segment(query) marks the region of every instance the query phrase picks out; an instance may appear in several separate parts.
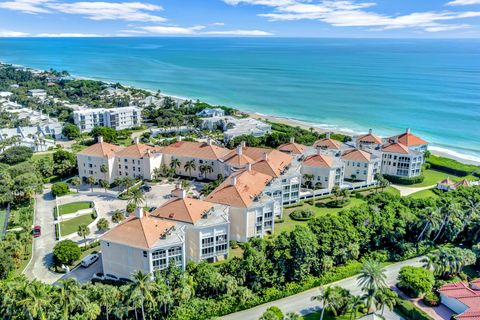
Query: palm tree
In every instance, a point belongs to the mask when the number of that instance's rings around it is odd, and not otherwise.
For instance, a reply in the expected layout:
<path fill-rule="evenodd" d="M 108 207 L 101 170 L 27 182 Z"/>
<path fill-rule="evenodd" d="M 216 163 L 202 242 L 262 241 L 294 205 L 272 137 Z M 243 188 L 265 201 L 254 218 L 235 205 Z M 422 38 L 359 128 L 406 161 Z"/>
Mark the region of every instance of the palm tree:
<path fill-rule="evenodd" d="M 363 265 L 359 275 L 357 278 L 359 284 L 365 292 L 372 290 L 375 292 L 380 289 L 386 287 L 386 280 L 385 269 L 383 269 L 380 263 L 376 261 L 372 260 L 366 260 Z"/>
<path fill-rule="evenodd" d="M 87 179 L 87 183 L 90 184 L 91 190 L 92 193 L 93 191 L 93 185 L 95 184 L 96 180 L 97 179 L 93 176 L 89 176 Z"/>
<path fill-rule="evenodd" d="M 435 242 L 440 236 L 444 230 L 446 225 L 448 225 L 449 222 L 452 216 L 460 214 L 461 210 L 461 207 L 459 203 L 451 201 L 450 199 L 445 199 L 441 207 L 441 212 L 443 213 L 443 217 L 442 222 L 439 228 L 437 233 L 432 241 Z"/>
<path fill-rule="evenodd" d="M 35 319 L 46 320 L 48 311 L 47 310 L 50 305 L 49 287 L 44 285 L 40 282 L 34 279 L 28 286 L 27 284 L 24 291 L 23 289 L 24 299 L 17 301 L 17 304 L 23 307 L 28 315 L 30 319 Z"/>
<path fill-rule="evenodd" d="M 110 184 L 109 185 L 108 181 L 104 180 L 100 180 L 100 185 L 103 189 L 104 188 L 105 193 L 107 192 L 107 188 L 108 188 Z"/>
<path fill-rule="evenodd" d="M 182 180 L 180 186 L 181 188 L 187 192 L 189 191 L 191 187 L 191 183 L 190 182 L 186 180 Z"/>
<path fill-rule="evenodd" d="M 205 177 L 213 172 L 213 167 L 207 164 L 204 164 L 199 166 L 199 170 L 202 176 Z"/>
<path fill-rule="evenodd" d="M 331 288 L 329 287 L 326 288 L 320 287 L 320 294 L 316 296 L 311 297 L 312 302 L 313 301 L 315 300 L 320 302 L 322 306 L 322 312 L 321 310 L 320 320 L 322 320 L 324 316 L 325 309 L 329 306 L 331 293 Z"/>
<path fill-rule="evenodd" d="M 351 312 L 350 320 L 355 319 L 357 315 L 357 313 L 359 306 L 363 304 L 363 298 L 360 296 L 351 296 L 349 303 L 349 307 Z"/>
<path fill-rule="evenodd" d="M 145 273 L 141 271 L 136 271 L 133 275 L 134 283 L 130 286 L 132 286 L 132 291 L 131 298 L 134 302 L 139 304 L 141 307 L 142 315 L 142 319 L 145 319 L 145 304 L 148 303 L 154 305 L 155 303 L 152 293 L 155 289 L 155 287 L 151 279 L 151 275 L 149 273 Z"/>
<path fill-rule="evenodd" d="M 160 271 L 156 271 L 154 277 L 155 278 L 154 285 L 154 291 L 155 299 L 159 304 L 159 309 L 163 306 L 163 314 L 167 314 L 168 310 L 168 306 L 172 304 L 174 301 L 172 294 L 172 292 L 168 286 L 165 277 L 164 278 Z"/>
<path fill-rule="evenodd" d="M 170 166 L 172 170 L 176 173 L 176 169 L 181 167 L 181 163 L 179 159 L 173 158 L 170 163 Z"/>
<path fill-rule="evenodd" d="M 103 164 L 100 166 L 100 170 L 103 174 L 104 172 L 105 180 L 109 181 L 108 180 L 107 174 L 108 172 L 108 166 L 107 164 Z"/>
<path fill-rule="evenodd" d="M 54 299 L 53 299 L 56 303 L 60 305 L 62 312 L 64 320 L 68 320 L 71 312 L 81 303 L 80 296 L 80 289 L 76 280 L 71 278 L 65 280 L 61 280 L 58 292 L 54 295 Z"/>
<path fill-rule="evenodd" d="M 467 212 L 467 216 L 465 217 L 463 225 L 464 230 L 466 226 L 472 219 L 476 219 L 480 214 L 480 202 L 473 198 L 469 198 L 466 203 L 465 208 Z"/>
<path fill-rule="evenodd" d="M 76 187 L 77 192 L 79 192 L 79 187 L 81 184 L 81 180 L 78 176 L 74 176 L 76 177 L 73 177 L 71 181 L 72 185 Z"/>
<path fill-rule="evenodd" d="M 386 306 L 391 310 L 392 310 L 396 303 L 396 298 L 397 294 L 387 288 L 383 288 L 383 289 L 378 291 L 375 296 L 376 304 L 376 310 L 381 309 L 381 314 L 383 317 L 385 306 Z"/>
<path fill-rule="evenodd" d="M 109 318 L 109 311 L 113 306 L 115 303 L 119 298 L 119 290 L 114 286 L 99 284 L 101 285 L 97 285 L 93 286 L 95 289 L 95 294 L 96 300 L 99 304 L 101 307 L 105 308 L 105 314 L 106 320 L 110 319 Z"/>
<path fill-rule="evenodd" d="M 188 161 L 187 161 L 184 166 L 184 170 L 189 173 L 190 178 L 192 178 L 192 171 L 196 169 L 195 159 L 194 161 L 193 159 Z"/>
<path fill-rule="evenodd" d="M 144 193 L 140 190 L 138 189 L 132 190 L 134 191 L 129 192 L 127 196 L 128 204 L 134 204 L 136 208 L 137 207 L 140 207 L 145 201 L 145 197 Z"/>
<path fill-rule="evenodd" d="M 423 262 L 423 267 L 430 271 L 434 270 L 437 268 L 438 260 L 438 255 L 436 254 L 428 254 L 423 258 L 421 260 L 422 264 Z"/>
<path fill-rule="evenodd" d="M 302 177 L 302 178 L 305 182 L 304 183 L 305 187 L 310 188 L 312 187 L 312 182 L 314 179 L 314 175 L 312 174 L 304 174 Z"/>
<path fill-rule="evenodd" d="M 86 237 L 90 234 L 90 230 L 86 224 L 82 224 L 78 226 L 77 234 L 81 237 L 83 237 L 85 246 L 85 248 L 87 244 L 86 241 Z"/>
<path fill-rule="evenodd" d="M 439 208 L 432 210 L 432 208 L 426 208 L 420 213 L 419 217 L 422 223 L 424 223 L 424 227 L 423 227 L 421 232 L 417 238 L 417 242 L 420 242 L 423 238 L 424 236 L 429 239 L 430 234 L 436 230 L 438 229 L 439 225 L 440 216 L 440 212 Z"/>

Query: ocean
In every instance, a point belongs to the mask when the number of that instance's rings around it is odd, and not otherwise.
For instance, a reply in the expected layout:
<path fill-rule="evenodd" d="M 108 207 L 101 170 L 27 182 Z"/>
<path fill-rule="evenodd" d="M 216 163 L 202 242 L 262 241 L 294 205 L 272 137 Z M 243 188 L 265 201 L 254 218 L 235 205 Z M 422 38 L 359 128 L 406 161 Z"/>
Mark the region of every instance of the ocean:
<path fill-rule="evenodd" d="M 164 38 L 0 38 L 0 61 L 41 69 L 66 70 L 75 75 L 156 90 L 166 94 L 203 100 L 215 104 L 227 105 L 246 111 L 298 120 L 325 129 L 364 132 L 371 128 L 379 135 L 392 135 L 402 132 L 408 127 L 416 134 L 430 142 L 434 150 L 446 152 L 469 159 L 480 160 L 480 40 L 464 39 L 423 40 L 419 39 L 340 39 L 280 38 Z"/>

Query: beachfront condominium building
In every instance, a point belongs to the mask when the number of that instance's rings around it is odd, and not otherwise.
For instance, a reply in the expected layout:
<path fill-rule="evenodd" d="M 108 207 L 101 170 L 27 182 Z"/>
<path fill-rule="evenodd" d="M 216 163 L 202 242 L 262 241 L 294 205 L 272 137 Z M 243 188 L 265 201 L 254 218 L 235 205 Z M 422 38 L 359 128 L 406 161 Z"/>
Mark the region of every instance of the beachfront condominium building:
<path fill-rule="evenodd" d="M 355 143 L 356 143 L 356 147 L 360 149 L 370 149 L 377 150 L 381 148 L 382 143 L 382 139 L 378 136 L 374 134 L 372 129 L 369 129 L 368 133 L 364 134 L 354 137 Z"/>
<path fill-rule="evenodd" d="M 114 166 L 115 158 L 115 154 L 123 149 L 123 147 L 104 142 L 102 137 L 98 137 L 98 142 L 95 144 L 77 153 L 77 163 L 79 176 L 84 182 L 89 176 L 93 176 L 97 181 L 102 180 L 112 183 L 115 177 L 116 170 Z M 102 167 L 107 169 L 106 172 L 102 172 Z"/>
<path fill-rule="evenodd" d="M 154 147 L 139 143 L 139 138 L 136 137 L 133 144 L 116 152 L 115 155 L 114 168 L 115 166 L 114 177 L 125 177 L 138 178 L 152 180 L 155 168 L 159 168 L 162 162 L 162 153 L 160 153 L 161 148 Z"/>
<path fill-rule="evenodd" d="M 74 123 L 79 127 L 82 133 L 89 132 L 94 128 L 100 126 L 110 127 L 116 130 L 120 130 L 140 126 L 141 124 L 141 110 L 136 107 L 122 107 L 120 108 L 114 108 L 108 109 L 102 108 L 78 110 L 73 112 Z"/>
<path fill-rule="evenodd" d="M 160 219 L 150 216 L 141 208 L 137 208 L 135 215 L 127 219 L 123 222 L 105 233 L 100 239 L 101 253 L 103 270 L 104 274 L 112 274 L 118 277 L 127 278 L 131 278 L 133 273 L 137 271 L 142 271 L 150 274 L 156 270 L 163 270 L 173 263 L 185 270 L 185 231 L 183 226 L 177 225 L 175 221 Z"/>
<path fill-rule="evenodd" d="M 381 149 L 382 159 L 381 171 L 384 175 L 408 178 L 419 176 L 421 173 L 423 161 L 423 152 L 409 149 L 408 147 L 398 142 L 394 142 L 390 143 L 386 143 Z"/>
<path fill-rule="evenodd" d="M 220 161 L 230 150 L 222 147 L 216 146 L 210 140 L 204 143 L 187 141 L 178 141 L 163 148 L 161 151 L 163 155 L 163 163 L 168 166 L 172 167 L 177 175 L 185 176 L 199 179 L 216 180 L 218 176 L 224 174 L 224 164 Z"/>
<path fill-rule="evenodd" d="M 265 191 L 266 194 L 278 200 L 282 203 L 292 203 L 299 200 L 301 178 L 301 174 L 298 170 L 294 170 L 293 165 L 295 161 L 294 157 L 290 154 L 273 149 L 250 147 L 246 146 L 245 142 L 241 142 L 239 146 L 234 150 L 230 152 L 222 159 L 225 165 L 225 176 L 228 176 L 232 173 L 249 167 L 255 171 L 268 175 L 273 179 Z"/>
<path fill-rule="evenodd" d="M 326 189 L 330 192 L 334 186 L 341 186 L 344 178 L 344 164 L 338 157 L 334 157 L 323 154 L 322 153 L 321 149 L 317 149 L 317 153 L 306 157 L 301 166 L 301 173 L 305 179 L 307 176 L 311 178 L 311 183 L 317 189 Z"/>
<path fill-rule="evenodd" d="M 225 116 L 225 112 L 223 109 L 219 108 L 207 108 L 197 113 L 196 115 L 200 117 L 221 117 Z"/>
<path fill-rule="evenodd" d="M 330 133 L 326 133 L 326 137 L 323 139 L 317 140 L 313 145 L 314 149 L 319 149 L 325 152 L 325 151 L 329 151 L 331 153 L 339 152 L 341 149 L 342 144 L 338 141 L 331 138 L 331 134 Z"/>
<path fill-rule="evenodd" d="M 230 224 L 228 214 L 228 206 L 213 203 L 187 197 L 185 190 L 178 188 L 172 192 L 173 198 L 152 212 L 151 216 L 166 220 L 175 221 L 177 225 L 185 227 L 185 240 L 186 260 L 198 261 L 205 260 L 209 262 L 214 262 L 226 259 L 228 258 L 229 242 L 229 230 Z"/>
<path fill-rule="evenodd" d="M 288 154 L 297 159 L 303 157 L 306 151 L 306 147 L 303 145 L 295 142 L 295 138 L 291 137 L 289 142 L 284 144 L 282 144 L 276 149 L 278 150 L 287 154 Z"/>
<path fill-rule="evenodd" d="M 230 232 L 230 238 L 239 241 L 244 242 L 253 237 L 261 237 L 267 234 L 274 232 L 274 216 L 281 214 L 281 202 L 268 196 L 264 193 L 265 189 L 272 179 L 271 176 L 252 170 L 250 166 L 248 169 L 236 172 L 229 177 L 207 196 L 205 200 L 210 202 L 229 206 Z"/>
<path fill-rule="evenodd" d="M 402 134 L 396 136 L 390 137 L 385 139 L 387 143 L 393 143 L 397 142 L 407 147 L 411 150 L 417 151 L 424 152 L 428 149 L 428 142 L 417 136 L 412 134 L 410 128 L 407 128 L 405 132 Z"/>
<path fill-rule="evenodd" d="M 344 165 L 344 178 L 354 181 L 363 181 L 368 184 L 372 184 L 375 180 L 376 173 L 380 173 L 381 167 L 381 158 L 373 154 L 363 150 L 357 149 L 350 149 L 343 152 L 340 158 Z"/>

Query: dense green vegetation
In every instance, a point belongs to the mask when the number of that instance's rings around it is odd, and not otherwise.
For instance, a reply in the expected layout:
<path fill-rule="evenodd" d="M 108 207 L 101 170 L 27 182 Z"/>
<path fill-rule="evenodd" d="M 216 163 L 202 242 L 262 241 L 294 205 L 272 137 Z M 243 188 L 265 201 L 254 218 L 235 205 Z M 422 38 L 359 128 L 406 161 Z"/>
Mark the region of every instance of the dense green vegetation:
<path fill-rule="evenodd" d="M 480 170 L 479 166 L 466 164 L 461 163 L 453 159 L 443 157 L 439 156 L 431 155 L 427 159 L 427 163 L 430 163 L 431 168 L 439 170 L 448 173 L 458 176 L 463 176 L 474 175 L 480 178 Z"/>

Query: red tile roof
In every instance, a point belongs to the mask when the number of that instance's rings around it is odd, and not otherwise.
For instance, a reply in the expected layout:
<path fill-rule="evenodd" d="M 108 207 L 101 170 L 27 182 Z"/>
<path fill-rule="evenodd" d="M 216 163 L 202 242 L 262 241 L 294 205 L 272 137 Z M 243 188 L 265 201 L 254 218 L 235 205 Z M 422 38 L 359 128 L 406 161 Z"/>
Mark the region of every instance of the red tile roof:
<path fill-rule="evenodd" d="M 397 153 L 404 154 L 408 154 L 409 152 L 408 147 L 400 143 L 388 143 L 382 147 L 382 151 L 384 152 Z"/>
<path fill-rule="evenodd" d="M 343 160 L 357 161 L 362 162 L 369 162 L 371 159 L 371 154 L 365 151 L 357 149 L 351 149 L 346 151 L 342 154 L 340 158 Z"/>
<path fill-rule="evenodd" d="M 306 166 L 315 167 L 328 168 L 332 168 L 334 160 L 332 157 L 324 155 L 318 154 L 313 155 L 309 156 L 304 160 L 303 165 Z"/>
<path fill-rule="evenodd" d="M 445 285 L 441 287 L 438 291 L 444 295 L 451 298 L 456 299 L 465 305 L 468 309 L 464 312 L 456 316 L 456 319 L 463 320 L 480 320 L 480 291 L 474 290 L 469 287 L 467 283 L 461 282 L 451 283 Z M 477 282 L 471 282 L 474 283 L 479 283 Z"/>
<path fill-rule="evenodd" d="M 389 140 L 397 141 L 408 147 L 412 146 L 423 145 L 427 144 L 429 143 L 419 137 L 410 133 L 409 129 L 406 130 L 408 131 L 400 135 L 389 138 Z"/>
<path fill-rule="evenodd" d="M 115 155 L 119 157 L 136 158 L 140 158 L 148 156 L 149 158 L 152 153 L 158 152 L 162 149 L 142 144 L 133 144 L 117 152 Z"/>
<path fill-rule="evenodd" d="M 330 138 L 325 138 L 315 142 L 313 146 L 316 148 L 321 147 L 319 148 L 334 149 L 340 149 L 340 142 L 332 139 Z"/>
<path fill-rule="evenodd" d="M 282 144 L 276 149 L 282 152 L 294 154 L 302 154 L 304 153 L 306 148 L 302 145 L 294 142 L 289 142 L 291 143 Z"/>
<path fill-rule="evenodd" d="M 112 158 L 117 152 L 122 151 L 124 147 L 119 146 L 104 142 L 98 142 L 77 153 L 77 154 L 82 155 L 98 157 L 105 157 Z"/>
<path fill-rule="evenodd" d="M 175 198 L 170 200 L 152 212 L 151 216 L 194 224 L 206 213 L 213 207 L 212 203 L 196 199 L 186 197 L 184 198 Z"/>
<path fill-rule="evenodd" d="M 369 134 L 362 135 L 358 137 L 357 136 L 357 141 L 363 143 L 367 143 L 380 144 L 382 143 L 382 139 L 379 137 L 371 133 L 367 133 Z"/>
<path fill-rule="evenodd" d="M 223 158 L 231 150 L 224 148 L 212 144 L 196 142 L 186 141 L 179 141 L 172 144 L 161 149 L 162 154 L 163 153 L 180 156 L 185 156 L 195 158 L 211 160 L 217 160 Z"/>

